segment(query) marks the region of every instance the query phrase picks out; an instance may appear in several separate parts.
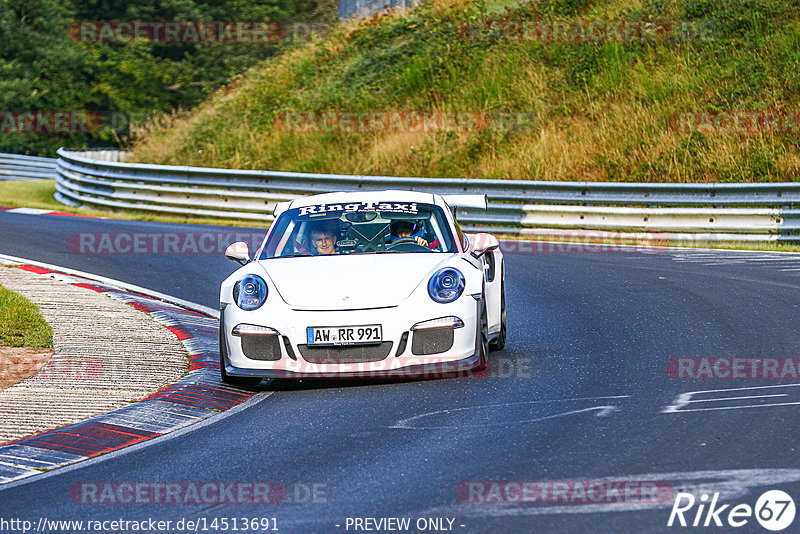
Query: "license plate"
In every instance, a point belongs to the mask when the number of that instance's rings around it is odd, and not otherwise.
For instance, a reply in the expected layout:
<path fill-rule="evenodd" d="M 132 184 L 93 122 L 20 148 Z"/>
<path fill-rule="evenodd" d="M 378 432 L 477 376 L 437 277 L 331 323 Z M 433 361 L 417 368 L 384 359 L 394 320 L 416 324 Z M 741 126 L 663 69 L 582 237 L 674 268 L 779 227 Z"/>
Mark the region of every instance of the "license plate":
<path fill-rule="evenodd" d="M 361 325 L 357 326 L 319 327 L 307 327 L 307 341 L 308 345 L 344 345 L 367 344 L 378 344 L 382 342 L 382 325 Z"/>

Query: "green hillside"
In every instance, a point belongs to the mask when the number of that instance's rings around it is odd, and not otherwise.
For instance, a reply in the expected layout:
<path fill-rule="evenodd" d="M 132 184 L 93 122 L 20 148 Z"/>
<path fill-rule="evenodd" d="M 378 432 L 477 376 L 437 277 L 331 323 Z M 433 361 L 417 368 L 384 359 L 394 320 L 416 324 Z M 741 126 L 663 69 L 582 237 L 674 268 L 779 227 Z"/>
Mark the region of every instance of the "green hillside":
<path fill-rule="evenodd" d="M 118 146 L 127 142 L 128 125 L 176 108 L 190 109 L 239 72 L 278 52 L 283 46 L 269 39 L 252 42 L 235 42 L 224 38 L 197 40 L 178 38 L 168 41 L 145 31 L 137 38 L 116 29 L 132 28 L 142 22 L 156 27 L 181 21 L 193 28 L 205 21 L 221 21 L 233 28 L 240 21 L 275 22 L 287 29 L 287 41 L 292 40 L 304 25 L 330 20 L 335 9 L 334 0 L 128 0 L 121 2 L 102 0 L 0 0 L 0 151 L 54 157 L 57 147 Z M 56 114 L 68 115 L 76 120 L 57 120 Z"/>
<path fill-rule="evenodd" d="M 800 107 L 800 7 L 790 0 L 599 0 L 538 0 L 525 4 L 502 5 L 476 1 L 431 0 L 411 12 L 390 14 L 338 28 L 333 33 L 267 60 L 243 73 L 191 112 L 166 116 L 139 131 L 134 158 L 142 162 L 256 169 L 421 176 L 456 176 L 522 179 L 703 182 L 707 181 L 797 181 L 800 168 Z M 419 133 L 398 128 L 347 129 L 330 131 L 311 120 L 346 114 L 357 123 L 359 111 L 403 118 L 416 111 L 455 115 L 505 117 L 502 123 L 473 120 L 465 126 Z"/>

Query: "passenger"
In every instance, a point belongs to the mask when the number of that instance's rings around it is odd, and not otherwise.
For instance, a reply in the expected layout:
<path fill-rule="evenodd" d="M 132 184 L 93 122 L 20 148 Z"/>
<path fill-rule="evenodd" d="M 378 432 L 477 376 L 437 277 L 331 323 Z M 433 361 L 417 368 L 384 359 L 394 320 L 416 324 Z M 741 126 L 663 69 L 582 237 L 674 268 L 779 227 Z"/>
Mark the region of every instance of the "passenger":
<path fill-rule="evenodd" d="M 335 246 L 337 241 L 336 233 L 333 226 L 333 225 L 327 224 L 312 227 L 311 234 L 311 243 L 315 248 L 318 255 L 329 255 L 336 254 Z"/>

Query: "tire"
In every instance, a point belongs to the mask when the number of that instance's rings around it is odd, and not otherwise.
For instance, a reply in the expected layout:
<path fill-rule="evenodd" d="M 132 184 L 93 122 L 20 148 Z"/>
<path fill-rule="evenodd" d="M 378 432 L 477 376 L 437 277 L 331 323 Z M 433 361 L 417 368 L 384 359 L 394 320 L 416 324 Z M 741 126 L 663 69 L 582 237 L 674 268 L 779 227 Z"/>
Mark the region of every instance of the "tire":
<path fill-rule="evenodd" d="M 506 342 L 507 332 L 506 309 L 504 285 L 504 279 L 501 283 L 501 308 L 500 312 L 501 324 L 501 328 L 495 340 L 490 343 L 490 350 L 497 351 L 504 349 Z"/>
<path fill-rule="evenodd" d="M 225 383 L 233 386 L 247 388 L 253 388 L 259 384 L 263 379 L 260 377 L 239 377 L 228 375 L 225 369 L 225 361 L 227 354 L 227 347 L 224 336 L 224 327 L 221 315 L 220 319 L 219 336 L 220 373 L 221 380 Z"/>

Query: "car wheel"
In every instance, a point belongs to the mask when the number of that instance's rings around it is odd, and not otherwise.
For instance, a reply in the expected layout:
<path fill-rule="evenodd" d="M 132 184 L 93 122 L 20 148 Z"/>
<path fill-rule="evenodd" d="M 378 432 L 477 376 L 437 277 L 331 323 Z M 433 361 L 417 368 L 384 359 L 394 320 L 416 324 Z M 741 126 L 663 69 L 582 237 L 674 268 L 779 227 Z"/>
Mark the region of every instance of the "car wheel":
<path fill-rule="evenodd" d="M 490 349 L 494 351 L 502 350 L 505 346 L 507 333 L 506 310 L 504 284 L 504 280 L 501 283 L 501 308 L 500 313 L 501 323 L 501 327 L 497 337 L 490 345 Z"/>
<path fill-rule="evenodd" d="M 221 380 L 225 383 L 233 386 L 240 387 L 251 388 L 256 386 L 262 381 L 262 377 L 239 377 L 228 375 L 225 369 L 225 361 L 227 354 L 227 346 L 224 337 L 224 326 L 222 323 L 222 319 L 220 317 L 219 340 L 220 370 Z"/>

